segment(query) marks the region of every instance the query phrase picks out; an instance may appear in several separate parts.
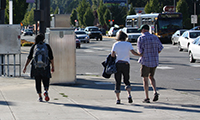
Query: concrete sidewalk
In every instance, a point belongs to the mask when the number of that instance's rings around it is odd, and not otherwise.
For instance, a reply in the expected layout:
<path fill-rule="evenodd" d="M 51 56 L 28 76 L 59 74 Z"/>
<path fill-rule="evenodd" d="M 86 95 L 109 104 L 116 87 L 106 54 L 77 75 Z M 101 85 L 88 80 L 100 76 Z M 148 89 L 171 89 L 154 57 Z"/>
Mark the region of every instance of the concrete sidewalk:
<path fill-rule="evenodd" d="M 135 120 L 199 120 L 200 114 L 200 97 L 184 92 L 172 90 L 171 89 L 159 88 L 160 97 L 159 101 L 155 102 L 147 103 L 141 103 L 144 98 L 144 94 L 142 84 L 138 83 L 132 83 L 133 89 L 132 94 L 134 102 L 130 104 L 128 104 L 126 91 L 123 90 L 121 93 L 121 100 L 122 104 L 119 105 L 115 104 L 116 100 L 114 90 L 114 81 L 113 77 L 110 79 L 105 79 L 101 77 L 93 76 L 89 76 L 77 75 L 77 81 L 75 85 L 50 85 L 50 89 L 49 93 L 50 97 L 50 102 L 37 102 L 38 97 L 35 90 L 35 84 L 33 79 L 26 78 L 20 77 L 21 78 L 16 78 L 0 77 L 0 120 Z M 149 91 L 150 95 L 151 101 L 153 97 L 152 91 Z"/>

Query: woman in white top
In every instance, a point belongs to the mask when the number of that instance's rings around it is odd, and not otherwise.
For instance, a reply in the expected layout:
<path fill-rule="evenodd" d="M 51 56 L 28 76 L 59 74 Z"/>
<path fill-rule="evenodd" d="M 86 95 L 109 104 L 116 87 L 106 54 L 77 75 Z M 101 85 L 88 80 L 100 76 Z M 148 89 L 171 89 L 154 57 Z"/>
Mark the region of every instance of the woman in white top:
<path fill-rule="evenodd" d="M 126 85 L 125 88 L 127 90 L 128 94 L 128 102 L 130 103 L 134 102 L 132 101 L 131 92 L 131 87 L 129 79 L 130 65 L 130 56 L 129 52 L 130 52 L 134 55 L 138 56 L 142 56 L 141 55 L 134 51 L 134 50 L 131 43 L 126 41 L 127 36 L 124 32 L 120 31 L 116 38 L 117 42 L 114 43 L 112 47 L 111 54 L 112 57 L 115 57 L 116 55 L 116 61 L 117 73 L 115 73 L 115 80 L 116 82 L 115 87 L 115 91 L 117 99 L 117 100 L 116 104 L 120 104 L 120 95 L 121 79 L 123 74 L 123 81 L 125 84 Z"/>

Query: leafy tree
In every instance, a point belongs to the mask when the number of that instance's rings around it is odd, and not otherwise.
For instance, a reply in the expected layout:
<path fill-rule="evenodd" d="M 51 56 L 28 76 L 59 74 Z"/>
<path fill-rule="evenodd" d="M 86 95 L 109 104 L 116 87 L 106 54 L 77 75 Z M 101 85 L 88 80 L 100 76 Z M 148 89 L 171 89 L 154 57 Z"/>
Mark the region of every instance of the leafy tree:
<path fill-rule="evenodd" d="M 70 23 L 74 26 L 76 26 L 75 20 L 77 20 L 77 12 L 74 8 L 70 16 Z"/>
<path fill-rule="evenodd" d="M 151 9 L 150 4 L 148 1 L 147 4 L 146 4 L 144 9 L 145 13 L 151 13 Z"/>
<path fill-rule="evenodd" d="M 190 20 L 186 20 L 189 18 L 188 7 L 188 6 L 185 0 L 179 0 L 176 7 L 176 12 L 178 12 L 182 13 L 183 17 L 183 26 L 187 27 L 186 28 L 190 27 L 191 23 L 192 22 L 187 22 Z"/>
<path fill-rule="evenodd" d="M 100 3 L 99 7 L 97 11 L 100 24 L 103 26 L 105 24 L 103 16 L 107 8 L 103 3 L 103 1 L 100 1 Z"/>
<path fill-rule="evenodd" d="M 95 19 L 93 15 L 92 9 L 89 7 L 88 7 L 83 17 L 83 21 L 85 26 L 93 26 L 94 19 Z"/>
<path fill-rule="evenodd" d="M 26 3 L 26 0 L 14 0 L 13 3 L 13 24 L 19 24 L 24 18 L 25 12 L 26 14 L 26 10 L 28 7 L 28 3 Z M 5 23 L 8 24 L 9 22 L 9 0 L 6 0 L 7 5 L 6 3 L 5 16 Z"/>
<path fill-rule="evenodd" d="M 111 14 L 109 9 L 106 9 L 106 11 L 103 17 L 104 19 L 104 24 L 105 22 L 107 26 L 110 26 L 110 24 L 109 20 L 111 20 L 110 14 L 111 16 Z"/>
<path fill-rule="evenodd" d="M 54 12 L 54 14 L 59 14 L 59 7 L 57 6 Z"/>
<path fill-rule="evenodd" d="M 112 6 L 109 8 L 112 14 L 112 19 L 114 20 L 114 24 L 121 25 L 125 25 L 125 20 L 127 15 L 127 11 L 126 7 L 121 7 L 118 5 L 116 6 Z"/>
<path fill-rule="evenodd" d="M 145 6 L 145 9 L 144 9 L 146 13 L 153 13 L 151 12 L 155 13 L 159 13 L 162 12 L 162 6 L 164 5 L 160 5 L 159 1 L 157 0 L 151 0 L 148 2 L 147 3 Z"/>
<path fill-rule="evenodd" d="M 83 18 L 84 15 L 86 10 L 90 5 L 87 1 L 86 3 L 86 0 L 82 0 L 79 4 L 77 8 L 78 15 L 78 19 L 80 26 L 83 25 L 84 25 Z"/>
<path fill-rule="evenodd" d="M 98 8 L 100 1 L 101 0 L 92 0 L 92 9 L 93 11 L 98 9 Z"/>
<path fill-rule="evenodd" d="M 131 6 L 129 12 L 128 10 L 128 15 L 132 15 L 136 14 L 135 11 L 134 7 L 133 9 L 133 4 L 131 2 Z"/>
<path fill-rule="evenodd" d="M 35 24 L 34 17 L 34 8 L 32 8 L 31 11 L 29 11 L 26 13 L 22 22 L 24 26 L 31 25 Z"/>

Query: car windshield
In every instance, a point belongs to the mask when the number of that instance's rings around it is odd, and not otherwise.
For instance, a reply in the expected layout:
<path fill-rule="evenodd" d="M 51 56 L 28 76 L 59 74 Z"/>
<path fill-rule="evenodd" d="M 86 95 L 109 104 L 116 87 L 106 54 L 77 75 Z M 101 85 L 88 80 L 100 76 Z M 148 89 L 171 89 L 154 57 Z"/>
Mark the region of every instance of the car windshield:
<path fill-rule="evenodd" d="M 200 32 L 190 32 L 189 35 L 190 38 L 195 38 L 199 36 L 200 36 Z"/>
<path fill-rule="evenodd" d="M 181 35 L 186 31 L 180 31 L 180 35 Z"/>
<path fill-rule="evenodd" d="M 75 32 L 75 34 L 87 34 L 84 32 Z"/>
<path fill-rule="evenodd" d="M 141 32 L 136 29 L 127 29 L 127 33 L 139 33 Z"/>
<path fill-rule="evenodd" d="M 98 31 L 98 28 L 89 28 L 89 31 Z"/>
<path fill-rule="evenodd" d="M 160 20 L 158 21 L 159 25 L 159 29 L 164 29 L 162 30 L 169 29 L 177 29 L 182 28 L 182 20 L 180 19 L 165 19 L 167 20 L 163 19 L 165 20 Z"/>

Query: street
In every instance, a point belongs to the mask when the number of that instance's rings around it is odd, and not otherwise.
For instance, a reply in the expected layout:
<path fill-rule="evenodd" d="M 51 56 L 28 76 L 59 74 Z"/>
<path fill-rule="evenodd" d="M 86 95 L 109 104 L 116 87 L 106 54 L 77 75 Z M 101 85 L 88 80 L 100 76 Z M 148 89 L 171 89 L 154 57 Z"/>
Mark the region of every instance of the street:
<path fill-rule="evenodd" d="M 176 90 L 181 91 L 184 93 L 182 94 L 187 94 L 187 92 L 200 96 L 200 87 L 199 89 L 200 83 L 200 77 L 199 73 L 200 65 L 200 61 L 196 61 L 196 63 L 189 63 L 189 57 L 187 52 L 186 51 L 180 52 L 178 51 L 178 47 L 175 45 L 167 44 L 163 44 L 164 48 L 162 52 L 160 54 L 160 63 L 156 71 L 155 78 L 157 82 L 157 87 L 160 89 L 167 88 Z M 84 75 L 97 76 L 101 77 L 101 75 L 103 71 L 103 67 L 101 64 L 106 58 L 107 56 L 110 52 L 112 45 L 115 41 L 114 38 L 103 37 L 105 38 L 101 41 L 96 41 L 95 39 L 91 39 L 91 43 L 82 43 L 80 49 L 76 49 L 76 74 L 79 75 Z M 142 83 L 142 79 L 140 76 L 140 64 L 137 62 L 138 58 L 137 56 L 131 55 L 130 70 L 130 80 L 132 84 L 138 83 Z M 22 67 L 27 56 L 27 52 L 26 54 L 22 54 Z M 135 50 L 136 49 L 136 43 L 132 43 Z M 29 40 L 29 36 L 25 36 L 28 38 Z M 33 38 L 32 36 L 32 41 L 34 41 Z M 111 76 L 114 77 L 114 75 Z M 23 46 L 22 49 L 23 51 Z"/>
<path fill-rule="evenodd" d="M 199 74 L 200 62 L 198 61 L 195 63 L 189 63 L 189 57 L 187 52 L 186 51 L 180 52 L 178 51 L 178 47 L 176 45 L 174 46 L 170 44 L 163 44 L 164 48 L 163 50 L 160 54 L 160 63 L 156 71 L 155 78 L 157 82 L 157 87 L 162 88 L 168 88 L 177 90 L 182 92 L 185 93 L 189 92 L 193 94 L 200 95 L 200 87 L 199 89 L 200 83 L 200 78 Z M 114 39 L 108 38 L 104 38 L 103 41 L 99 41 L 91 40 L 91 44 L 82 44 L 82 48 L 76 50 L 77 61 L 76 65 L 77 64 L 76 70 L 77 68 L 77 74 L 82 75 L 80 74 L 96 75 L 101 76 L 102 72 L 103 72 L 103 68 L 101 64 L 106 58 L 107 56 L 110 52 L 112 45 L 115 41 Z M 131 62 L 130 79 L 132 83 L 142 83 L 142 79 L 140 76 L 140 64 L 137 62 L 138 58 L 137 56 L 131 55 Z M 133 44 L 134 49 L 137 49 L 135 44 Z"/>

